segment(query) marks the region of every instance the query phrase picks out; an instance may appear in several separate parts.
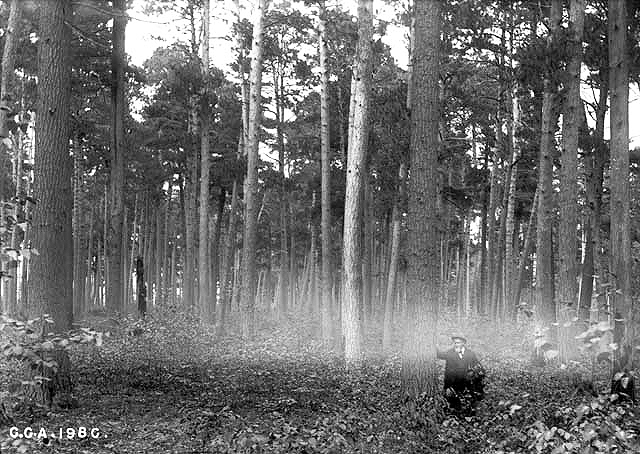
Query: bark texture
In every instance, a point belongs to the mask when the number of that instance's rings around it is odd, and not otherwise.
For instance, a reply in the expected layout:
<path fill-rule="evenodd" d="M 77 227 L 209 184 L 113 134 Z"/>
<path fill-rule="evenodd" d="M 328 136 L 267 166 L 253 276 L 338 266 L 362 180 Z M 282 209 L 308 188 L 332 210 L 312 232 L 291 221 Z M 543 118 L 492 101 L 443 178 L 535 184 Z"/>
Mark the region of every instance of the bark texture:
<path fill-rule="evenodd" d="M 328 83 L 327 50 L 326 15 L 325 0 L 320 1 L 320 44 L 321 98 L 321 260 L 322 274 L 321 303 L 322 337 L 325 342 L 330 342 L 332 335 L 331 286 L 331 221 L 330 198 L 331 190 L 330 169 L 331 155 L 329 129 L 329 106 Z"/>
<path fill-rule="evenodd" d="M 627 346 L 633 337 L 632 329 L 631 272 L 630 214 L 629 161 L 629 112 L 628 108 L 629 92 L 629 67 L 626 42 L 627 34 L 627 12 L 625 0 L 609 0 L 608 26 L 610 81 L 610 128 L 611 132 L 610 147 L 611 168 L 610 173 L 611 188 L 610 205 L 610 252 L 611 262 L 610 269 L 613 280 L 613 295 L 616 318 L 624 320 L 625 333 L 621 342 Z M 622 368 L 627 364 L 618 364 Z"/>
<path fill-rule="evenodd" d="M 543 99 L 539 165 L 538 170 L 538 185 L 540 189 L 537 214 L 536 243 L 536 284 L 537 302 L 536 313 L 539 321 L 543 326 L 556 321 L 556 306 L 554 298 L 554 283 L 552 251 L 553 188 L 552 190 L 553 168 L 553 155 L 555 148 L 555 141 L 554 137 L 557 121 L 557 83 L 554 79 L 555 75 L 550 64 L 549 73 L 545 75 Z M 562 16 L 562 2 L 558 0 L 552 1 L 550 21 L 551 25 L 547 42 L 548 60 L 553 59 L 552 50 L 559 29 Z"/>
<path fill-rule="evenodd" d="M 33 255 L 30 276 L 29 315 L 33 317 L 46 313 L 54 318 L 53 332 L 62 332 L 71 328 L 73 317 L 73 297 L 72 282 L 73 254 L 72 223 L 72 177 L 73 165 L 69 150 L 69 129 L 71 68 L 69 55 L 71 31 L 68 25 L 71 15 L 71 2 L 67 0 L 49 0 L 41 3 L 40 8 L 38 52 L 38 94 L 35 144 L 34 195 L 37 201 L 34 212 L 33 227 L 33 245 L 40 255 Z"/>
<path fill-rule="evenodd" d="M 571 0 L 569 38 L 570 59 L 567 70 L 565 110 L 563 117 L 563 145 L 560 160 L 561 165 L 559 203 L 561 215 L 559 219 L 559 236 L 558 259 L 559 265 L 558 312 L 562 328 L 561 359 L 565 361 L 574 353 L 572 331 L 563 325 L 573 319 L 576 313 L 578 291 L 577 280 L 578 241 L 577 234 L 578 210 L 577 200 L 578 188 L 577 174 L 578 152 L 578 142 L 583 113 L 582 102 L 580 95 L 580 71 L 582 60 L 582 41 L 584 25 L 584 0 Z"/>
<path fill-rule="evenodd" d="M 198 296 L 199 304 L 198 304 L 201 321 L 206 322 L 212 321 L 212 312 L 210 302 L 209 247 L 208 237 L 209 211 L 210 150 L 210 140 L 209 127 L 210 123 L 208 77 L 209 68 L 210 0 L 203 0 L 203 30 L 201 70 L 204 84 L 200 105 L 201 142 L 200 179 L 199 212 L 198 272 L 198 281 L 199 289 Z"/>
<path fill-rule="evenodd" d="M 356 368 L 361 365 L 362 357 L 362 285 L 361 236 L 362 196 L 363 172 L 365 164 L 369 130 L 368 126 L 369 94 L 371 79 L 371 66 L 373 23 L 373 0 L 358 0 L 358 41 L 352 83 L 351 104 L 353 109 L 350 113 L 350 120 L 347 159 L 347 173 L 343 238 L 343 275 L 342 308 L 342 325 L 344 340 L 344 355 L 347 367 Z"/>
<path fill-rule="evenodd" d="M 109 275 L 106 299 L 106 307 L 109 312 L 122 312 L 124 308 L 123 255 L 122 251 L 123 247 L 122 238 L 124 219 L 124 159 L 125 151 L 124 128 L 124 119 L 126 106 L 125 93 L 125 79 L 126 61 L 125 56 L 126 0 L 113 0 L 113 8 L 118 13 L 114 15 L 112 35 L 113 45 L 111 63 L 112 74 L 111 91 L 112 110 L 111 115 L 111 145 L 109 190 L 110 188 L 110 212 L 108 228 L 107 247 L 108 269 Z"/>
<path fill-rule="evenodd" d="M 439 65 L 441 16 L 442 2 L 437 0 L 428 0 L 415 3 L 415 39 L 411 95 L 411 119 L 410 168 L 408 191 L 409 202 L 407 246 L 406 250 L 407 266 L 407 323 L 402 369 L 403 388 L 410 395 L 419 395 L 422 391 L 433 396 L 436 392 L 437 386 L 435 362 L 435 326 L 437 322 L 440 296 L 439 292 L 440 236 L 437 203 L 438 195 L 439 105 Z"/>
<path fill-rule="evenodd" d="M 249 116 L 247 136 L 247 172 L 245 188 L 245 221 L 243 241 L 242 274 L 241 300 L 242 308 L 242 335 L 246 338 L 253 337 L 255 325 L 254 318 L 256 287 L 257 210 L 258 206 L 257 193 L 257 175 L 261 104 L 262 71 L 263 63 L 263 24 L 269 0 L 258 0 L 254 22 L 250 80 L 249 105 Z"/>

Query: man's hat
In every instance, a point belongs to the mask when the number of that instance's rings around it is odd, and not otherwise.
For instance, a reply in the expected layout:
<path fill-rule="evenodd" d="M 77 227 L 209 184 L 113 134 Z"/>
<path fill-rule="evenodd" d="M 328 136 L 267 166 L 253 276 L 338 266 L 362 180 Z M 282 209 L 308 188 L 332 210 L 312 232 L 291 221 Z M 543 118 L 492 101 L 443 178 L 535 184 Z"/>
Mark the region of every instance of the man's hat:
<path fill-rule="evenodd" d="M 467 342 L 466 338 L 462 336 L 452 336 L 451 338 L 453 342 L 460 341 L 466 344 Z"/>

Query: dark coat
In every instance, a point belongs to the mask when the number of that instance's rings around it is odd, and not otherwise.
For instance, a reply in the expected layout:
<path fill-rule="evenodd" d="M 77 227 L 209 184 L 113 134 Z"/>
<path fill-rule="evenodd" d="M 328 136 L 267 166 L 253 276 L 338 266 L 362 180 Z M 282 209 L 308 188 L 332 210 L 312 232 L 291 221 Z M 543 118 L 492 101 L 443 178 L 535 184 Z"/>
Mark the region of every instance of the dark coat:
<path fill-rule="evenodd" d="M 452 349 L 444 351 L 437 350 L 437 357 L 446 361 L 445 365 L 444 386 L 445 389 L 450 388 L 457 392 L 462 392 L 473 387 L 474 375 L 478 373 L 484 375 L 484 372 L 477 357 L 473 351 L 466 349 L 462 358 Z"/>

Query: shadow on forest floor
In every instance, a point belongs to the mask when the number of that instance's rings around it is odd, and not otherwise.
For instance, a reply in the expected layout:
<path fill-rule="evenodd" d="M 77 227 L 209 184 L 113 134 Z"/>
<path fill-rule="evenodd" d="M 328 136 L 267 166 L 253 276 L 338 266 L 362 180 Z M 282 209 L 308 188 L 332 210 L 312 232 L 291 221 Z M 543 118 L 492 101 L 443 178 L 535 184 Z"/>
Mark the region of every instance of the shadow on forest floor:
<path fill-rule="evenodd" d="M 638 410 L 626 404 L 579 393 L 569 374 L 555 366 L 531 368 L 523 358 L 529 358 L 526 351 L 515 346 L 488 349 L 483 342 L 497 342 L 489 336 L 477 339 L 478 350 L 488 371 L 486 397 L 473 418 L 458 418 L 444 414 L 439 398 L 405 401 L 400 388 L 400 363 L 398 357 L 370 359 L 359 373 L 346 374 L 338 355 L 304 335 L 301 328 L 262 333 L 261 339 L 249 343 L 230 336 L 217 342 L 193 328 L 171 330 L 161 323 L 151 324 L 140 337 L 115 336 L 101 348 L 87 347 L 73 351 L 78 408 L 45 410 L 34 415 L 16 414 L 15 426 L 21 431 L 31 426 L 35 439 L 21 442 L 24 452 L 97 453 L 388 453 L 639 452 L 633 431 L 638 431 Z M 40 428 L 57 435 L 62 428 L 63 440 L 35 438 Z M 67 428 L 88 429 L 88 437 L 67 439 Z M 9 439 L 9 427 L 3 427 L 0 439 Z M 18 446 L 1 452 L 18 452 Z"/>

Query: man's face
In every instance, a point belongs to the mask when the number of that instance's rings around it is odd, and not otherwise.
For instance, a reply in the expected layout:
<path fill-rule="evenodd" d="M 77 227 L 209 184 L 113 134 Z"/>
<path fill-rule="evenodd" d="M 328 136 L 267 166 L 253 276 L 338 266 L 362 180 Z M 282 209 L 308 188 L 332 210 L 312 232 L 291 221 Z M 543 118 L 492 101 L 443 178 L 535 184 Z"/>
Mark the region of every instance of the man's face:
<path fill-rule="evenodd" d="M 454 342 L 454 350 L 457 352 L 461 352 L 465 344 L 464 342 L 458 339 L 457 338 Z"/>

